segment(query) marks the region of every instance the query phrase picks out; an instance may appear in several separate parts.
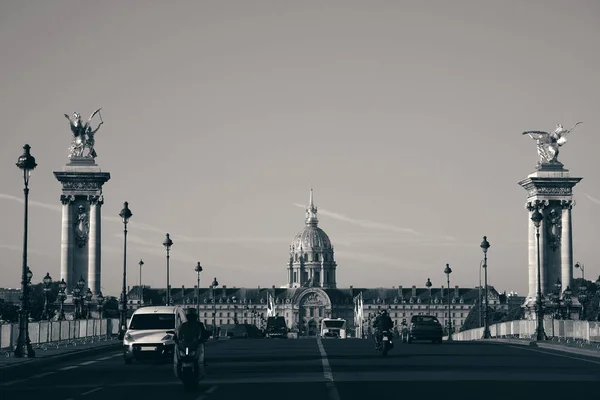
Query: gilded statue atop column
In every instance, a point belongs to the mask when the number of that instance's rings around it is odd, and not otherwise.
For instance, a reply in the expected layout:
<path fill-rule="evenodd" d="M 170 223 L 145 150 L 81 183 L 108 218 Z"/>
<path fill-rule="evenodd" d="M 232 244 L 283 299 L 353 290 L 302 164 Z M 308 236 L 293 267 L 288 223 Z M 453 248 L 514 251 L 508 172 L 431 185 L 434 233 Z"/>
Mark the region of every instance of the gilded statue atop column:
<path fill-rule="evenodd" d="M 95 135 L 103 123 L 100 112 L 102 108 L 100 108 L 93 112 L 85 124 L 82 122 L 81 115 L 75 111 L 72 118 L 65 114 L 64 115 L 69 121 L 71 130 L 73 134 L 71 145 L 69 149 L 69 159 L 95 159 L 97 154 L 94 148 L 95 142 Z M 92 120 L 98 113 L 100 121 L 96 129 L 93 129 L 91 124 Z"/>
<path fill-rule="evenodd" d="M 563 124 L 557 124 L 556 128 L 553 132 L 537 131 L 529 131 L 523 132 L 523 135 L 527 134 L 533 139 L 537 141 L 538 155 L 541 157 L 538 163 L 538 167 L 542 164 L 558 164 L 559 147 L 563 146 L 567 141 L 567 135 L 578 125 L 583 122 L 577 122 L 570 130 L 564 129 Z"/>

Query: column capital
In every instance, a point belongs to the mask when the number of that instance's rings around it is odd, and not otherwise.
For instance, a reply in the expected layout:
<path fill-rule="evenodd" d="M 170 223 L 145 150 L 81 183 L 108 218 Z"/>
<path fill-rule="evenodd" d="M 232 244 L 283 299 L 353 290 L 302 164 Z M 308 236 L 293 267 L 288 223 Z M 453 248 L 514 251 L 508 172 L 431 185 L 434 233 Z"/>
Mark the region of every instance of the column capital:
<path fill-rule="evenodd" d="M 549 205 L 549 200 L 534 200 L 526 202 L 525 208 L 532 213 L 536 208 L 540 210 L 544 209 L 545 207 Z"/>
<path fill-rule="evenodd" d="M 565 210 L 571 210 L 576 204 L 575 200 L 561 200 L 560 203 L 561 208 Z"/>
<path fill-rule="evenodd" d="M 75 200 L 75 196 L 71 195 L 61 195 L 60 198 L 60 202 L 64 205 L 68 205 L 72 204 Z"/>
<path fill-rule="evenodd" d="M 90 205 L 103 205 L 104 201 L 104 199 L 103 195 L 89 195 L 88 194 L 87 199 L 90 203 Z"/>

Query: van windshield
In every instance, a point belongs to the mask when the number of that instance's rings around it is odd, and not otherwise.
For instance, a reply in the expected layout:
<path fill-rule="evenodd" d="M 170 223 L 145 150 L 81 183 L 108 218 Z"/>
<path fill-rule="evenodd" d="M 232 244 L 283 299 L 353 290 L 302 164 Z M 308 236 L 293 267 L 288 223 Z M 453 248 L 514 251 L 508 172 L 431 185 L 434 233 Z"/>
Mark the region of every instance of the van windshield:
<path fill-rule="evenodd" d="M 175 318 L 174 314 L 135 314 L 132 318 L 129 329 L 136 330 L 169 330 L 175 328 Z"/>

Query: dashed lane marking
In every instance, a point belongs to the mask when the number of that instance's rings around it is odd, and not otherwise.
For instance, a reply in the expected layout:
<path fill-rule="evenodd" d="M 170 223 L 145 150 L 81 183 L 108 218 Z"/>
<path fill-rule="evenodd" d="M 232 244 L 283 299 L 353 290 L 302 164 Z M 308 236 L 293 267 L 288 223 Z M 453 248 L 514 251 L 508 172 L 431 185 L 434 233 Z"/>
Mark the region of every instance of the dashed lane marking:
<path fill-rule="evenodd" d="M 48 371 L 50 372 L 46 372 L 31 376 L 29 379 L 34 379 L 44 377 L 53 374 L 57 373 L 54 371 Z"/>
<path fill-rule="evenodd" d="M 58 369 L 58 371 L 64 371 L 72 369 L 78 368 L 78 366 L 69 366 L 65 367 Z"/>
<path fill-rule="evenodd" d="M 83 396 L 96 392 L 103 389 L 101 388 L 103 387 L 99 387 L 92 389 L 88 391 L 81 393 L 81 396 Z"/>
<path fill-rule="evenodd" d="M 324 377 L 326 381 L 326 385 L 327 387 L 330 400 L 340 400 L 340 396 L 335 383 L 330 365 L 327 356 L 327 355 L 321 340 L 318 336 L 317 343 L 321 357 L 323 368 Z"/>
<path fill-rule="evenodd" d="M 114 356 L 110 356 L 106 357 L 103 357 L 98 359 L 97 361 L 104 361 L 109 359 L 113 357 Z"/>
<path fill-rule="evenodd" d="M 211 386 L 210 388 L 205 391 L 205 393 L 210 393 L 214 392 L 217 388 L 217 386 Z"/>
<path fill-rule="evenodd" d="M 2 386 L 8 386 L 23 382 L 27 381 L 25 380 L 27 379 L 17 379 L 19 380 L 15 380 L 2 383 Z"/>
<path fill-rule="evenodd" d="M 97 362 L 97 360 L 92 360 L 84 362 L 83 362 L 78 365 L 80 366 L 84 366 L 92 364 Z"/>

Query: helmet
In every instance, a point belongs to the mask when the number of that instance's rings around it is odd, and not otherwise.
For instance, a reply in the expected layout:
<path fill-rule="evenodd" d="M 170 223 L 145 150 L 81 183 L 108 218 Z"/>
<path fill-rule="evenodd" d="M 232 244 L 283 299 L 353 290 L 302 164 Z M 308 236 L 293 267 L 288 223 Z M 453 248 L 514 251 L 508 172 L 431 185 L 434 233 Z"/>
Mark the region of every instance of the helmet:
<path fill-rule="evenodd" d="M 186 310 L 186 317 L 188 321 L 196 321 L 198 320 L 198 316 L 197 312 L 195 308 L 190 308 Z"/>
<path fill-rule="evenodd" d="M 382 311 L 381 309 L 381 314 L 382 316 L 387 315 L 387 310 L 383 309 Z"/>

